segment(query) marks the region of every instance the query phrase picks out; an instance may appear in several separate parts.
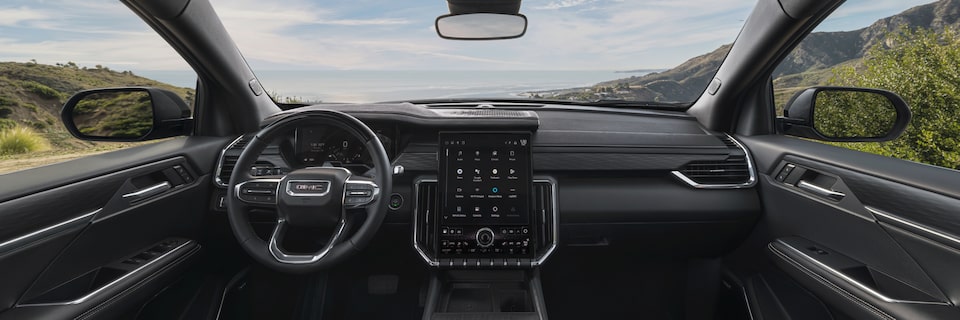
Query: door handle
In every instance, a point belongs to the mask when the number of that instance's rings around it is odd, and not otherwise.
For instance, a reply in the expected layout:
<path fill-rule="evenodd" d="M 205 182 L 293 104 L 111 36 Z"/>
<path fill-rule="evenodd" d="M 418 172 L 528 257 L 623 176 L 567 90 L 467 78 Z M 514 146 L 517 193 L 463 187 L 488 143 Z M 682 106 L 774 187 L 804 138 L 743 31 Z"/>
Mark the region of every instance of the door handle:
<path fill-rule="evenodd" d="M 122 198 L 127 199 L 132 202 L 148 198 L 157 195 L 166 191 L 172 188 L 171 184 L 166 181 L 160 183 L 132 192 L 123 195 Z"/>
<path fill-rule="evenodd" d="M 826 198 L 831 200 L 838 201 L 842 200 L 846 196 L 844 193 L 828 189 L 806 181 L 801 179 L 797 185 L 797 187 L 803 190 L 814 194 L 818 196 Z"/>

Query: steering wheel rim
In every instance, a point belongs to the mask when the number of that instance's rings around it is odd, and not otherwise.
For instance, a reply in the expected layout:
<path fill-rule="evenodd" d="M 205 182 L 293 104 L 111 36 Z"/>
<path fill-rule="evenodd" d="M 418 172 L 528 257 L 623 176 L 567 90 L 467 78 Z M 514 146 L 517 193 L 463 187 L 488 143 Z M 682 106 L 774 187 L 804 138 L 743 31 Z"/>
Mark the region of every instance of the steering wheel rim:
<path fill-rule="evenodd" d="M 258 262 L 280 272 L 301 274 L 314 272 L 331 267 L 365 247 L 374 236 L 385 218 L 387 211 L 387 195 L 391 194 L 392 178 L 388 156 L 380 141 L 372 130 L 353 116 L 335 110 L 307 110 L 289 114 L 261 129 L 245 146 L 236 163 L 235 168 L 250 168 L 262 152 L 274 139 L 298 126 L 312 124 L 336 127 L 345 131 L 362 142 L 373 162 L 373 178 L 354 176 L 346 169 L 325 167 L 300 169 L 289 173 L 280 178 L 259 179 L 250 175 L 247 170 L 233 170 L 228 184 L 227 213 L 231 228 L 241 247 Z M 334 216 L 340 216 L 334 227 L 335 231 L 322 250 L 310 255 L 289 254 L 282 249 L 280 244 L 287 228 L 297 223 L 306 225 L 331 223 Z M 265 241 L 256 235 L 247 215 L 248 210 L 256 207 L 277 209 L 278 220 L 269 240 Z M 348 214 L 359 207 L 365 210 L 366 218 L 353 235 L 347 236 Z M 273 188 L 273 205 L 264 192 Z"/>

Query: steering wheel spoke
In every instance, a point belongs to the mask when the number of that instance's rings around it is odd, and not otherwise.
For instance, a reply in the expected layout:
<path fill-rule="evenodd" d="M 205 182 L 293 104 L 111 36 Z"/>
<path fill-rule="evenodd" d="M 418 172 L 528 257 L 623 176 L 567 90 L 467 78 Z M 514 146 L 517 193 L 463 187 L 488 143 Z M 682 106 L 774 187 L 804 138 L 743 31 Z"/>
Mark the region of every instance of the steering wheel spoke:
<path fill-rule="evenodd" d="M 246 204 L 256 206 L 262 206 L 275 207 L 277 204 L 277 200 L 279 188 L 281 182 L 281 178 L 272 178 L 270 179 L 253 179 L 237 184 L 235 188 L 235 194 L 237 198 Z"/>
<path fill-rule="evenodd" d="M 374 181 L 366 179 L 362 177 L 352 177 L 345 182 L 344 198 L 343 203 L 345 209 L 363 208 L 377 201 L 380 195 L 380 188 Z"/>
<path fill-rule="evenodd" d="M 281 244 L 289 226 L 284 219 L 279 219 L 277 225 L 269 238 L 268 248 L 272 256 L 279 262 L 289 264 L 309 264 L 314 263 L 320 260 L 340 241 L 346 226 L 345 221 L 341 220 L 337 225 L 333 234 L 326 245 L 318 252 L 311 254 L 291 254 L 286 252 L 281 248 Z"/>

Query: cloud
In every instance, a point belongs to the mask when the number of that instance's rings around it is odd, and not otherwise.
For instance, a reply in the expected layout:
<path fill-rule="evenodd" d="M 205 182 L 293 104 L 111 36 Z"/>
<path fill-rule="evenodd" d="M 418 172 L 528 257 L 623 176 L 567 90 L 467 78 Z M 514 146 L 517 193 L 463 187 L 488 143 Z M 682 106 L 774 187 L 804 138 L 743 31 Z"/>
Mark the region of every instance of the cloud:
<path fill-rule="evenodd" d="M 315 22 L 313 24 L 325 25 L 358 26 L 379 26 L 402 25 L 410 24 L 411 22 L 407 20 L 399 19 L 344 19 L 340 20 L 323 20 Z"/>
<path fill-rule="evenodd" d="M 591 3 L 596 2 L 596 0 L 560 0 L 558 1 L 554 1 L 542 6 L 534 6 L 533 9 L 544 10 L 554 10 L 559 9 L 570 8 L 580 6 Z"/>
<path fill-rule="evenodd" d="M 50 12 L 26 7 L 18 7 L 16 8 L 0 8 L 0 26 L 10 27 L 11 26 L 18 26 L 25 22 L 49 20 L 53 16 Z"/>
<path fill-rule="evenodd" d="M 453 41 L 440 39 L 433 28 L 434 18 L 449 11 L 443 1 L 429 0 L 392 1 L 356 0 L 275 0 L 210 0 L 226 28 L 254 69 L 315 70 L 319 69 L 488 70 L 613 70 L 644 68 L 668 68 L 733 41 L 756 0 L 656 0 L 634 1 L 610 0 L 526 0 L 521 11 L 530 18 L 527 34 L 520 39 L 493 41 Z M 158 35 L 117 0 L 3 0 L 0 7 L 0 60 L 26 61 L 32 58 L 48 63 L 72 61 L 86 65 L 101 64 L 121 69 L 142 70 L 186 69 L 187 65 Z M 862 27 L 879 17 L 866 21 L 861 17 L 901 11 L 925 0 L 850 0 L 831 18 L 844 22 L 833 27 Z"/>

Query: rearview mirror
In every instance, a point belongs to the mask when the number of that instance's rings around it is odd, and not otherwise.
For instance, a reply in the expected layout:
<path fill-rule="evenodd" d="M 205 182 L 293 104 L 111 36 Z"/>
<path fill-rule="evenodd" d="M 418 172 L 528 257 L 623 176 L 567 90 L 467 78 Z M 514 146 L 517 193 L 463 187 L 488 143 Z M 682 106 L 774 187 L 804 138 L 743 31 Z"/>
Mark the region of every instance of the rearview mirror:
<path fill-rule="evenodd" d="M 870 142 L 889 141 L 897 138 L 904 132 L 911 118 L 911 112 L 905 101 L 897 94 L 889 91 L 878 89 L 839 87 L 812 87 L 799 92 L 791 98 L 784 110 L 784 117 L 779 119 L 785 133 L 790 135 L 819 140 L 837 142 Z"/>
<path fill-rule="evenodd" d="M 190 110 L 184 101 L 175 93 L 163 89 L 148 87 L 131 87 L 129 88 L 112 88 L 83 91 L 72 96 L 66 103 L 61 111 L 61 119 L 69 132 L 78 139 L 97 141 L 142 141 L 189 134 L 192 129 L 193 123 Z"/>
<path fill-rule="evenodd" d="M 527 19 L 524 15 L 520 14 L 482 13 L 468 13 L 466 14 L 449 14 L 438 17 L 435 22 L 435 27 L 439 36 L 445 39 L 462 40 L 486 40 L 509 39 L 517 38 L 524 35 L 527 27 Z"/>

